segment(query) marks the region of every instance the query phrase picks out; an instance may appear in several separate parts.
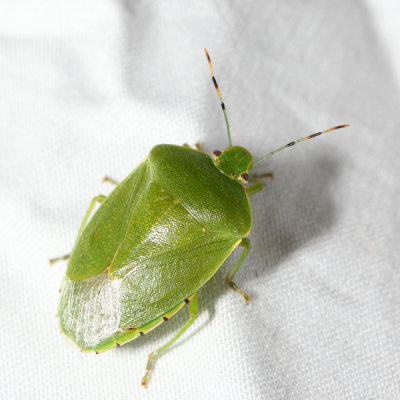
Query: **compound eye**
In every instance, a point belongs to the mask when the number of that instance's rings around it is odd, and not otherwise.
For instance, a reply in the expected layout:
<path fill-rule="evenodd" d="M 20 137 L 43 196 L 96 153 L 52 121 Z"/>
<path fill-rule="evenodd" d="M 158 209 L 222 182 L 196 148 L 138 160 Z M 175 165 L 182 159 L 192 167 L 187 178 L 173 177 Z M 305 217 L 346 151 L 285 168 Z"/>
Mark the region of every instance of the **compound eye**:
<path fill-rule="evenodd" d="M 249 175 L 246 173 L 245 173 L 241 175 L 241 178 L 248 183 L 249 179 Z"/>
<path fill-rule="evenodd" d="M 221 151 L 217 150 L 215 150 L 211 153 L 216 157 L 219 157 L 221 155 Z"/>

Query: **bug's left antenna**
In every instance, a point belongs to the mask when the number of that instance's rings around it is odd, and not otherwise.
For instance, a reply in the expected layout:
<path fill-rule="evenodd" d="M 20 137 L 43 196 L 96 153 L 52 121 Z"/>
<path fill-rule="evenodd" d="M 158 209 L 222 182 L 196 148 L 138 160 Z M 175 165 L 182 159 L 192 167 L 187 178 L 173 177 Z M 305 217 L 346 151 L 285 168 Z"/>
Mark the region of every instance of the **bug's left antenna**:
<path fill-rule="evenodd" d="M 206 48 L 204 48 L 208 60 L 210 71 L 212 76 L 212 80 L 216 89 L 219 99 L 220 99 L 221 107 L 223 111 L 226 123 L 227 130 L 228 136 L 229 147 L 231 147 L 232 146 L 230 130 L 230 126 L 228 120 L 228 118 L 224 102 L 217 82 L 214 76 L 212 64 L 210 56 Z"/>

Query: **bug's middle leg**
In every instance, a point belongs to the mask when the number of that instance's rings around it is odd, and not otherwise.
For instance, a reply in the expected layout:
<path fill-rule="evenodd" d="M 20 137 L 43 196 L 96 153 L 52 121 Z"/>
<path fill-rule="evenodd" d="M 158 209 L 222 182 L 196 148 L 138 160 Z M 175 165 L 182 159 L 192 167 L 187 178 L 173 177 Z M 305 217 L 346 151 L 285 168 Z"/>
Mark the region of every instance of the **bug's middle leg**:
<path fill-rule="evenodd" d="M 92 213 L 93 209 L 95 206 L 96 202 L 103 203 L 107 196 L 99 194 L 101 195 L 99 195 L 94 197 L 91 202 L 86 213 L 84 218 L 82 222 L 78 233 L 78 237 L 80 236 L 86 225 Z"/>
<path fill-rule="evenodd" d="M 148 355 L 148 360 L 146 369 L 146 373 L 142 380 L 142 386 L 147 387 L 148 382 L 150 375 L 150 373 L 153 368 L 155 361 L 188 329 L 190 325 L 194 322 L 198 315 L 198 293 L 196 293 L 189 303 L 189 318 L 175 336 L 162 346 Z"/>
<path fill-rule="evenodd" d="M 248 294 L 239 287 L 236 284 L 233 280 L 236 273 L 239 269 L 242 263 L 250 250 L 250 243 L 249 239 L 245 238 L 243 238 L 239 244 L 239 246 L 243 246 L 245 248 L 244 249 L 239 259 L 234 267 L 226 277 L 226 281 L 232 289 L 236 291 L 243 296 L 247 305 L 250 301 L 250 298 Z"/>
<path fill-rule="evenodd" d="M 66 254 L 62 256 L 57 257 L 49 259 L 49 263 L 52 264 L 59 261 L 64 260 L 70 259 L 69 258 L 71 254 L 69 253 L 67 254 Z"/>
<path fill-rule="evenodd" d="M 86 225 L 96 203 L 97 202 L 101 203 L 106 199 L 106 195 L 97 195 L 99 196 L 94 197 L 91 202 L 86 213 L 84 218 L 82 222 L 78 233 L 78 237 L 79 237 Z M 61 260 L 67 260 L 70 256 L 70 254 L 67 254 L 60 257 L 53 258 L 49 260 L 50 264 L 54 263 Z"/>

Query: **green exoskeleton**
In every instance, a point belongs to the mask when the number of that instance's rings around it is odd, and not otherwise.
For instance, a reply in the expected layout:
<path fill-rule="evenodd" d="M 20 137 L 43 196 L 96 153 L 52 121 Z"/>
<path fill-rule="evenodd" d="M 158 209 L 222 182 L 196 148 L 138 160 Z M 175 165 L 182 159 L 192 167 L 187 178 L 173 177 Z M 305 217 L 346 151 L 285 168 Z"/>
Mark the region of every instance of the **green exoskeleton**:
<path fill-rule="evenodd" d="M 217 91 L 226 122 L 229 145 L 224 151 L 215 151 L 210 155 L 204 153 L 198 145 L 195 150 L 188 146 L 156 145 L 141 164 L 106 197 L 102 195 L 93 198 L 79 231 L 62 285 L 58 312 L 61 328 L 83 351 L 101 352 L 126 343 L 146 333 L 171 317 L 188 303 L 189 318 L 176 335 L 164 345 L 150 354 L 142 384 L 146 386 L 155 360 L 188 329 L 198 315 L 198 291 L 215 273 L 238 246 L 244 249 L 238 261 L 226 278 L 227 283 L 249 303 L 249 296 L 233 280 L 250 249 L 249 234 L 252 227 L 252 216 L 248 196 L 262 189 L 263 183 L 258 178 L 249 172 L 263 160 L 294 144 L 347 125 L 338 126 L 297 140 L 275 150 L 256 162 L 245 148 L 232 145 L 227 113 L 213 71 L 209 54 L 205 49 L 213 82 Z M 90 217 L 97 202 L 101 204 L 94 215 Z"/>

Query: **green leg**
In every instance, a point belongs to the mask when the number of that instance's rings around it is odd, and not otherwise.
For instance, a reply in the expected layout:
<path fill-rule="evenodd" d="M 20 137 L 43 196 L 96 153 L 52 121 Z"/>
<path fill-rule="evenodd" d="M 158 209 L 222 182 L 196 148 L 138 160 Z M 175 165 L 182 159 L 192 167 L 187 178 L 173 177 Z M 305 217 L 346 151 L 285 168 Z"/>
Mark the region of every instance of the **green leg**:
<path fill-rule="evenodd" d="M 104 182 L 108 182 L 112 184 L 117 186 L 120 183 L 118 182 L 112 178 L 108 176 L 104 176 L 103 181 Z"/>
<path fill-rule="evenodd" d="M 66 254 L 60 257 L 56 257 L 56 258 L 49 259 L 49 263 L 52 264 L 59 261 L 64 260 L 70 259 L 69 258 L 71 254 L 69 253 L 70 254 Z"/>
<path fill-rule="evenodd" d="M 201 146 L 200 142 L 197 142 L 195 145 L 196 149 L 201 152 L 204 152 Z"/>
<path fill-rule="evenodd" d="M 198 315 L 198 292 L 192 299 L 189 304 L 189 318 L 175 336 L 165 344 L 159 348 L 148 355 L 148 360 L 146 369 L 146 373 L 142 380 L 142 385 L 146 388 L 149 380 L 150 373 L 153 368 L 155 361 L 188 329 L 190 325 L 194 322 Z"/>
<path fill-rule="evenodd" d="M 197 142 L 195 145 L 195 147 L 198 151 L 203 152 L 204 152 L 200 144 L 200 142 Z M 190 144 L 185 143 L 184 142 L 183 147 L 191 149 L 192 149 L 194 148 L 189 145 Z"/>
<path fill-rule="evenodd" d="M 94 197 L 91 202 L 88 209 L 82 222 L 78 233 L 78 237 L 79 237 L 84 229 L 95 206 L 96 202 L 103 203 L 103 202 L 106 198 L 106 196 L 104 195 L 99 195 L 95 197 Z"/>
<path fill-rule="evenodd" d="M 242 263 L 250 250 L 250 242 L 247 238 L 243 238 L 239 245 L 244 247 L 244 249 L 239 259 L 234 267 L 226 277 L 226 281 L 232 289 L 236 291 L 243 296 L 247 305 L 250 301 L 250 298 L 246 292 L 245 292 L 233 282 L 236 273 L 239 269 Z"/>
<path fill-rule="evenodd" d="M 103 195 L 99 195 L 95 197 L 94 197 L 91 202 L 83 220 L 78 233 L 78 237 L 79 237 L 83 230 L 91 214 L 96 203 L 97 202 L 102 203 L 106 198 L 107 197 Z M 70 254 L 67 254 L 60 257 L 53 258 L 49 260 L 51 264 L 61 260 L 67 260 L 70 256 Z"/>
<path fill-rule="evenodd" d="M 273 173 L 269 172 L 270 173 L 259 174 L 250 176 L 250 182 L 254 183 L 254 184 L 248 187 L 246 187 L 246 193 L 250 196 L 262 190 L 265 185 L 266 184 L 257 178 L 261 178 L 268 177 L 272 179 L 274 178 Z"/>
<path fill-rule="evenodd" d="M 250 196 L 262 190 L 265 185 L 266 184 L 258 180 L 258 182 L 253 184 L 253 185 L 246 187 L 246 192 L 248 196 Z M 254 180 L 251 181 L 254 182 Z"/>

